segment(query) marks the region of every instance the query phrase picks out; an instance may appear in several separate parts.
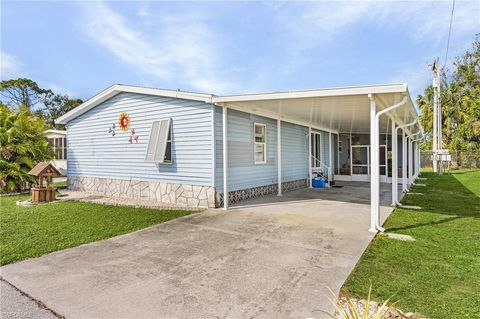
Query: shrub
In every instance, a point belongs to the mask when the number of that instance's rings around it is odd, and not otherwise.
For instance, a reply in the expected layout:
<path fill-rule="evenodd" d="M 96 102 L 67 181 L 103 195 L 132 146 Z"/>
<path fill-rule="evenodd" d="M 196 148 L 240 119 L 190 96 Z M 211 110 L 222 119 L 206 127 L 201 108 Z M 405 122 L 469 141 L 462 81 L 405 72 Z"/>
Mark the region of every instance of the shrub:
<path fill-rule="evenodd" d="M 53 154 L 52 154 L 47 140 L 43 133 L 48 128 L 42 119 L 31 114 L 29 110 L 25 107 L 21 107 L 17 109 L 11 109 L 6 105 L 0 102 L 0 193 L 6 193 L 25 190 L 34 179 L 28 175 L 29 170 L 39 162 L 51 159 Z"/>
<path fill-rule="evenodd" d="M 370 300 L 371 295 L 372 287 L 370 286 L 367 299 L 364 303 L 359 302 L 355 299 L 347 298 L 343 298 L 336 300 L 330 300 L 335 308 L 335 314 L 332 315 L 328 313 L 326 313 L 330 318 L 335 319 L 387 319 L 387 315 L 389 311 L 389 307 L 387 306 L 389 299 L 382 304 L 378 304 Z"/>

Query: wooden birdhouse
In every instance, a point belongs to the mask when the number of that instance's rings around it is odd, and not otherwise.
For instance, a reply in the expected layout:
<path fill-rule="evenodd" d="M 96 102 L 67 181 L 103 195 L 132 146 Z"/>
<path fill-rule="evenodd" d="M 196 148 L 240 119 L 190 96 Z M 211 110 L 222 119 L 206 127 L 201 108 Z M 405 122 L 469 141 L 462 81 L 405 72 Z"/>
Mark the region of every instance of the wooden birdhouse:
<path fill-rule="evenodd" d="M 31 187 L 32 197 L 32 201 L 37 202 L 49 202 L 55 200 L 55 190 L 52 186 L 52 181 L 53 177 L 61 176 L 60 172 L 51 164 L 46 162 L 39 162 L 28 174 L 37 178 L 37 183 L 36 187 Z"/>

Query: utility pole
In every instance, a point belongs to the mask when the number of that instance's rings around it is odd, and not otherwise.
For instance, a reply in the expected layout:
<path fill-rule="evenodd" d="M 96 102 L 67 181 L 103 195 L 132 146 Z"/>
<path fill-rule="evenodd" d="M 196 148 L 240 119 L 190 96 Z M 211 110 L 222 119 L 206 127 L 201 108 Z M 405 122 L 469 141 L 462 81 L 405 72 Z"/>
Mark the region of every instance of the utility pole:
<path fill-rule="evenodd" d="M 441 159 L 439 162 L 439 156 L 437 153 L 438 150 L 442 149 L 442 135 L 441 133 L 442 129 L 440 99 L 440 70 L 439 59 L 437 58 L 434 62 L 432 66 L 433 76 L 433 82 L 432 84 L 434 92 L 433 103 L 433 139 L 432 143 L 433 163 L 433 170 L 435 173 L 440 172 L 441 174 Z"/>

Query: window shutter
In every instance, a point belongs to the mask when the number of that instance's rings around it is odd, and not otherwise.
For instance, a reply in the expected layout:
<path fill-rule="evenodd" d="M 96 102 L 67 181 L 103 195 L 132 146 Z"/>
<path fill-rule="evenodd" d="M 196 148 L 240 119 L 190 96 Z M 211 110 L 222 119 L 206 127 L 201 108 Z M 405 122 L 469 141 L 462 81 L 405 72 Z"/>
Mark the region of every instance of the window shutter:
<path fill-rule="evenodd" d="M 168 136 L 170 129 L 170 119 L 167 120 L 155 121 L 152 124 L 149 141 L 148 143 L 145 161 L 153 162 L 164 163 L 165 153 L 167 145 Z"/>
<path fill-rule="evenodd" d="M 153 162 L 154 160 L 155 148 L 157 144 L 159 130 L 158 130 L 160 123 L 160 121 L 154 121 L 152 124 L 147 150 L 146 154 L 145 161 Z"/>
<path fill-rule="evenodd" d="M 158 132 L 158 140 L 154 158 L 155 162 L 163 163 L 164 162 L 165 154 L 167 143 L 168 135 L 170 128 L 170 120 L 162 120 L 159 125 Z"/>

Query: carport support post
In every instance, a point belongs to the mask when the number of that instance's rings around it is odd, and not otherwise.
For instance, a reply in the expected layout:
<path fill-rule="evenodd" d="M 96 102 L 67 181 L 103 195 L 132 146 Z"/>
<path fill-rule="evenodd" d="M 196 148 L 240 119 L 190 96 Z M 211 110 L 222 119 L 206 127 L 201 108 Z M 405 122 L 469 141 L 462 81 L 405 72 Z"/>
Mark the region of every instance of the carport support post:
<path fill-rule="evenodd" d="M 223 209 L 226 210 L 228 209 L 228 204 L 229 200 L 228 195 L 228 155 L 227 130 L 228 126 L 227 125 L 227 108 L 224 104 L 223 108 L 222 117 L 222 122 L 223 128 L 222 126 L 223 142 L 223 202 L 224 204 Z"/>
<path fill-rule="evenodd" d="M 277 174 L 278 182 L 277 186 L 278 190 L 278 196 L 282 196 L 282 157 L 281 136 L 281 120 L 277 119 L 277 170 Z"/>
<path fill-rule="evenodd" d="M 396 206 L 397 199 L 398 185 L 397 181 L 398 175 L 397 151 L 397 146 L 396 125 L 392 118 L 391 126 L 392 142 L 392 155 L 391 153 L 392 159 L 392 188 L 391 192 L 392 206 Z"/>
<path fill-rule="evenodd" d="M 412 168 L 413 166 L 412 175 L 412 185 L 415 181 L 416 177 L 416 165 L 417 167 L 416 160 L 416 148 L 415 144 L 417 143 L 413 140 L 412 141 Z"/>
<path fill-rule="evenodd" d="M 311 144 L 312 146 L 312 141 L 311 137 L 312 133 L 311 127 L 309 127 L 308 134 L 308 139 L 309 161 L 308 159 L 309 167 L 309 187 L 312 188 L 312 179 L 313 175 L 312 170 L 312 149 Z"/>
<path fill-rule="evenodd" d="M 329 188 L 331 184 L 331 182 L 333 179 L 333 173 L 332 166 L 333 168 L 332 161 L 332 134 L 333 133 L 329 132 L 329 170 L 328 174 Z"/>
<path fill-rule="evenodd" d="M 370 185 L 371 189 L 371 221 L 370 232 L 377 232 L 377 223 L 379 212 L 379 149 L 378 124 L 376 120 L 376 104 L 375 99 L 373 94 L 369 94 L 368 97 L 370 100 L 370 150 L 371 154 L 370 158 L 371 164 L 371 169 L 370 173 L 371 181 Z"/>
<path fill-rule="evenodd" d="M 406 147 L 407 140 L 405 130 L 402 130 L 402 192 L 405 192 L 407 188 L 406 183 L 407 183 L 406 178 L 407 180 L 407 145 Z"/>
<path fill-rule="evenodd" d="M 416 177 L 418 178 L 420 174 L 420 156 L 419 141 L 417 141 L 416 144 L 417 163 L 417 168 Z"/>
<path fill-rule="evenodd" d="M 408 140 L 408 189 L 412 183 L 413 169 L 413 153 L 412 140 L 410 137 Z"/>

